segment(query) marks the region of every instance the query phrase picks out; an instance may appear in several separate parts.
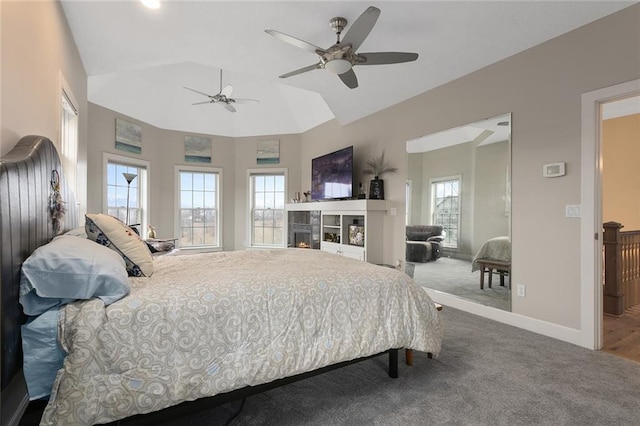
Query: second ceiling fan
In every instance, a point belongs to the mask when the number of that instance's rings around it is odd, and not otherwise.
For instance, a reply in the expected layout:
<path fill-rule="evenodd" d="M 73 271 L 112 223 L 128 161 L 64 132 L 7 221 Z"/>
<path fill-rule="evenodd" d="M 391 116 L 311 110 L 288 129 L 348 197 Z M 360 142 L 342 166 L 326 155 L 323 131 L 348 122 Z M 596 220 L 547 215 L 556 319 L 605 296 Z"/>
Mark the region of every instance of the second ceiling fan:
<path fill-rule="evenodd" d="M 206 93 L 189 87 L 183 86 L 186 89 L 205 96 L 209 98 L 209 100 L 200 102 L 193 103 L 192 105 L 200 105 L 212 103 L 217 103 L 224 106 L 224 108 L 231 112 L 235 112 L 237 111 L 233 104 L 247 104 L 252 103 L 256 104 L 260 101 L 253 99 L 235 98 L 231 98 L 231 94 L 233 90 L 233 86 L 229 85 L 222 87 L 222 68 L 220 71 L 220 90 L 216 95 L 211 95 Z"/>
<path fill-rule="evenodd" d="M 358 87 L 358 80 L 352 68 L 357 65 L 372 65 L 393 64 L 414 61 L 418 58 L 418 53 L 394 52 L 355 53 L 369 34 L 376 22 L 380 14 L 380 9 L 370 5 L 357 19 L 351 26 L 341 42 L 340 36 L 348 21 L 341 17 L 332 18 L 329 22 L 330 27 L 337 33 L 337 42 L 325 50 L 315 45 L 286 34 L 270 29 L 265 30 L 265 32 L 281 40 L 318 55 L 320 60 L 318 63 L 295 70 L 280 76 L 281 79 L 317 69 L 324 69 L 332 73 L 337 74 L 346 86 L 352 89 Z"/>

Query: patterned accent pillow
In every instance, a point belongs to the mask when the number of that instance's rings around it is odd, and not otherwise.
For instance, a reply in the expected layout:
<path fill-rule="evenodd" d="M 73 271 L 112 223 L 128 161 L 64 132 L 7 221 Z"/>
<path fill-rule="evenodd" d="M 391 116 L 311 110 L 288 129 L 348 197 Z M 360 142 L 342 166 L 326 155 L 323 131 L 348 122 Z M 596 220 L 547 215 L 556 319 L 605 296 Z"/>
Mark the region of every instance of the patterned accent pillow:
<path fill-rule="evenodd" d="M 125 261 L 127 272 L 132 276 L 152 276 L 154 268 L 152 255 L 145 242 L 133 230 L 120 220 L 112 216 L 100 213 L 94 214 L 88 212 L 85 216 L 85 227 L 88 238 L 115 251 L 121 255 Z"/>

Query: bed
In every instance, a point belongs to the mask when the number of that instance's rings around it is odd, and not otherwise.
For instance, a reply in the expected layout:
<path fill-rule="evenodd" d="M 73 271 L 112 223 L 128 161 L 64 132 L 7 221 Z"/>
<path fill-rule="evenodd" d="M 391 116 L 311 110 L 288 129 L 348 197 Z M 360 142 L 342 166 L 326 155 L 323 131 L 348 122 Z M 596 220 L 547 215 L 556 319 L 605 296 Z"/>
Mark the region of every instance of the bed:
<path fill-rule="evenodd" d="M 495 272 L 500 276 L 500 285 L 505 286 L 505 277 L 510 275 L 511 269 L 511 242 L 509 236 L 499 236 L 485 241 L 474 257 L 472 263 L 472 272 L 480 269 L 480 289 L 484 289 L 484 277 L 486 272 L 489 278 L 488 285 L 490 289 L 492 285 L 492 277 Z"/>
<path fill-rule="evenodd" d="M 214 404 L 244 392 L 258 391 L 315 373 L 381 354 L 390 354 L 390 376 L 397 376 L 397 350 L 404 347 L 438 355 L 442 336 L 442 325 L 433 302 L 409 277 L 395 270 L 315 250 L 283 249 L 268 251 L 244 251 L 189 255 L 164 255 L 153 259 L 152 265 L 142 265 L 131 256 L 122 261 L 133 277 L 127 277 L 128 288 L 125 295 L 117 300 L 105 293 L 75 301 L 66 300 L 45 310 L 55 313 L 56 336 L 65 354 L 62 366 L 56 374 L 42 424 L 87 424 L 104 423 L 178 406 L 196 400 Z M 24 322 L 18 303 L 25 294 L 17 294 L 19 272 L 5 279 L 3 262 L 2 300 L 3 352 L 3 400 L 5 395 L 5 365 L 11 380 L 21 376 L 20 327 Z M 25 262 L 24 271 L 51 246 L 75 247 L 88 241 L 81 235 L 66 235 L 50 240 L 53 234 L 48 231 L 26 250 L 19 250 L 19 262 Z M 19 142 L 22 152 L 33 152 L 33 146 L 55 152 L 47 138 L 32 138 Z M 12 337 L 12 350 L 4 350 L 5 335 Z M 61 230 L 77 229 L 73 218 Z M 129 261 L 141 267 L 132 275 Z M 42 173 L 50 174 L 51 164 L 44 164 Z M 12 333 L 5 334 L 5 324 L 11 325 Z M 92 226 L 85 228 L 91 239 Z M 102 250 L 109 249 L 90 241 Z M 24 304 L 26 310 L 31 312 L 30 304 Z"/>

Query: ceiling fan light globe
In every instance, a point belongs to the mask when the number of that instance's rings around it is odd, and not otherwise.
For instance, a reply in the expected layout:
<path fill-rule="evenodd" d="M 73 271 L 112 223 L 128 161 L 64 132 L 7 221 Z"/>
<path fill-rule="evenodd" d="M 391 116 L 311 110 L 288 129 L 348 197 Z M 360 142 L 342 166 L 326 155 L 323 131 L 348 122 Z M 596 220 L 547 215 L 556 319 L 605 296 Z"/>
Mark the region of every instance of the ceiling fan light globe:
<path fill-rule="evenodd" d="M 160 7 L 160 0 L 141 0 L 141 3 L 148 8 L 153 9 L 159 9 Z"/>
<path fill-rule="evenodd" d="M 351 62 L 345 59 L 334 59 L 325 63 L 324 67 L 328 71 L 335 74 L 342 74 L 350 70 L 352 66 Z"/>

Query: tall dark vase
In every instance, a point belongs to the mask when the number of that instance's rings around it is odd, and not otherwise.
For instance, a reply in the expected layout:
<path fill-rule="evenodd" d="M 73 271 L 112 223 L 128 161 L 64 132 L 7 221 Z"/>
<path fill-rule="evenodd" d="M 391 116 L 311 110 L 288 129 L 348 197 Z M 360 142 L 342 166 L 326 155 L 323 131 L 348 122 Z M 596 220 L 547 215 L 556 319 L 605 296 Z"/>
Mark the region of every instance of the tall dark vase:
<path fill-rule="evenodd" d="M 376 176 L 370 182 L 369 199 L 384 200 L 384 181 Z"/>

